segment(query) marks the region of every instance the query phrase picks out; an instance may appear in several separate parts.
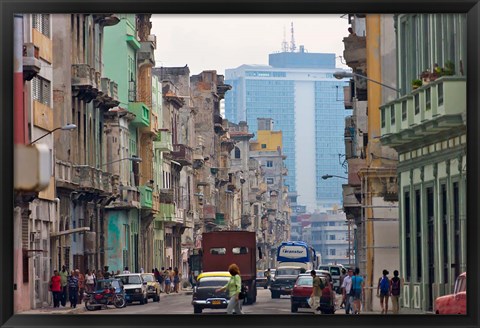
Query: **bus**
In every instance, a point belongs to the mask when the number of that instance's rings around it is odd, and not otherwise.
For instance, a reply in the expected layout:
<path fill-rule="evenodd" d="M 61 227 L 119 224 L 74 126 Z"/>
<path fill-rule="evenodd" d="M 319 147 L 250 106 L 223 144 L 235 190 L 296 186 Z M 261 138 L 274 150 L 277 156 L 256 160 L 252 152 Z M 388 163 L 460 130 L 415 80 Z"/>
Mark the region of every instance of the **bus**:
<path fill-rule="evenodd" d="M 307 270 L 316 269 L 319 263 L 318 258 L 315 251 L 313 247 L 302 241 L 288 241 L 281 243 L 277 250 L 277 266 L 298 266 Z"/>

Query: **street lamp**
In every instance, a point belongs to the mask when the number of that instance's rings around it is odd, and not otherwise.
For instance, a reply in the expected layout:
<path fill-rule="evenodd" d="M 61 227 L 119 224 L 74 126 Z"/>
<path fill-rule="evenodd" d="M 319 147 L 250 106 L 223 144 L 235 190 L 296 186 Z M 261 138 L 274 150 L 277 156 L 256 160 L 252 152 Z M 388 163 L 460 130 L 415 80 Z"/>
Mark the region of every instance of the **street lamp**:
<path fill-rule="evenodd" d="M 133 162 L 142 162 L 142 160 L 141 158 L 136 156 L 131 156 L 133 157 L 128 157 L 116 160 L 103 164 L 102 167 L 110 164 L 124 160 L 129 160 Z"/>
<path fill-rule="evenodd" d="M 40 137 L 29 143 L 29 145 L 31 145 L 41 139 L 57 130 L 61 129 L 62 130 L 72 130 L 77 128 L 78 127 L 74 124 L 67 124 L 67 125 L 59 127 L 56 128 L 48 132 Z"/>
<path fill-rule="evenodd" d="M 399 94 L 400 90 L 382 83 L 375 80 L 371 79 L 366 76 L 357 73 L 342 71 L 336 71 L 338 72 L 334 72 L 333 75 L 336 79 L 341 79 L 350 77 L 350 78 L 355 76 L 360 77 L 367 80 L 385 87 L 395 91 Z"/>
<path fill-rule="evenodd" d="M 328 175 L 323 175 L 322 178 L 323 179 L 325 180 L 333 177 L 340 178 L 348 180 L 348 178 L 341 176 L 336 175 L 332 175 L 326 174 Z"/>

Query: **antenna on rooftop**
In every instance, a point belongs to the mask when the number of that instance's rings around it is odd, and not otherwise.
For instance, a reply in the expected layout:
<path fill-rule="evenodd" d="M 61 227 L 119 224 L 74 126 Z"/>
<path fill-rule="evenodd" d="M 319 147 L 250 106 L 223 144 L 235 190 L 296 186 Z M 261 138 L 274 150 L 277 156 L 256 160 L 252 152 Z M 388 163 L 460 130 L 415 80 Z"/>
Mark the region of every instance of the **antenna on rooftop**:
<path fill-rule="evenodd" d="M 291 52 L 295 52 L 296 49 L 294 37 L 294 31 L 293 22 L 291 22 L 291 39 L 290 50 Z"/>
<path fill-rule="evenodd" d="M 283 37 L 282 48 L 282 52 L 288 52 L 288 44 L 286 40 L 286 30 L 284 25 Z"/>

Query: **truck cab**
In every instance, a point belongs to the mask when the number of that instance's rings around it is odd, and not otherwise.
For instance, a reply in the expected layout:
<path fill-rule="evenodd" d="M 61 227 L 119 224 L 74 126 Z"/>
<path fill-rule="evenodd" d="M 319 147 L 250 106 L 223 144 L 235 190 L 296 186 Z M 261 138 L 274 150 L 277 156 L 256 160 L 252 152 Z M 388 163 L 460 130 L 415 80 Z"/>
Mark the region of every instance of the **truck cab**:
<path fill-rule="evenodd" d="M 451 294 L 439 297 L 435 301 L 435 314 L 466 314 L 466 287 L 467 283 L 466 278 L 466 271 L 457 277 L 455 284 L 453 293 Z"/>

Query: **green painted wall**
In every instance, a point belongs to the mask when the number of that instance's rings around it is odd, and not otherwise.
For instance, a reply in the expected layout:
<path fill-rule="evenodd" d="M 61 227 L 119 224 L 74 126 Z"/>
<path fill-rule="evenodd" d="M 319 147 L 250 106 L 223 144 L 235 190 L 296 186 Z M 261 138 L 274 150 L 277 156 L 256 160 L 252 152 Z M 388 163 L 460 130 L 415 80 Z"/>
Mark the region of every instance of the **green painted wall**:
<path fill-rule="evenodd" d="M 119 15 L 121 19 L 117 25 L 105 27 L 104 32 L 104 50 L 103 55 L 104 71 L 104 75 L 118 83 L 118 97 L 120 102 L 120 106 L 126 109 L 128 108 L 129 82 L 133 74 L 134 79 L 136 82 L 136 64 L 135 57 L 136 51 L 127 41 L 127 35 L 135 35 L 135 15 L 129 14 L 127 15 Z"/>

